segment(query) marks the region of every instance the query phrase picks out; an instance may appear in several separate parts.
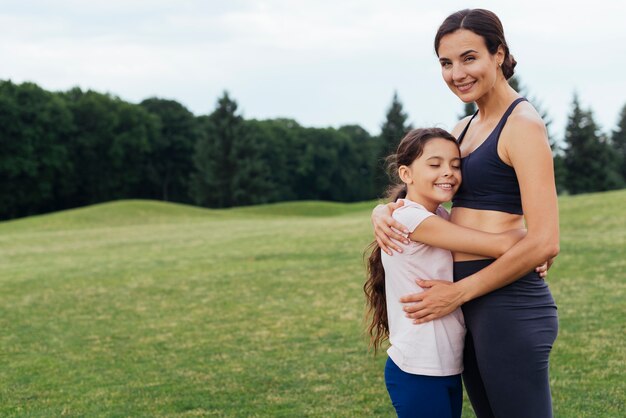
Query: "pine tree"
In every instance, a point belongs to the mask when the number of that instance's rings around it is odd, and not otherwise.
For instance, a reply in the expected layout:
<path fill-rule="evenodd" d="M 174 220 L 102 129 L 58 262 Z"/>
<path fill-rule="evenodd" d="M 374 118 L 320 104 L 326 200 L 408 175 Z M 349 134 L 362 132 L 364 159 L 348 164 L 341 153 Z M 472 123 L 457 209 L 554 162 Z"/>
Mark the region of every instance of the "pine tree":
<path fill-rule="evenodd" d="M 407 124 L 408 115 L 403 111 L 403 106 L 398 97 L 397 92 L 394 92 L 392 102 L 387 112 L 385 121 L 381 127 L 381 137 L 383 141 L 384 147 L 383 153 L 385 157 L 395 151 L 400 141 L 412 128 L 411 124 Z"/>
<path fill-rule="evenodd" d="M 197 204 L 212 207 L 226 207 L 265 203 L 274 198 L 270 192 L 273 186 L 269 159 L 264 156 L 269 152 L 266 147 L 271 146 L 261 133 L 254 130 L 254 125 L 247 124 L 241 115 L 237 114 L 238 104 L 228 96 L 226 91 L 218 101 L 216 109 L 211 115 L 199 118 L 203 135 L 197 144 L 195 154 L 193 158 L 196 170 L 191 179 L 190 192 Z"/>
<path fill-rule="evenodd" d="M 378 172 L 376 176 L 376 186 L 377 194 L 382 195 L 384 191 L 389 183 L 389 179 L 386 172 L 386 166 L 385 161 L 386 157 L 395 152 L 400 141 L 412 128 L 411 124 L 407 124 L 408 115 L 404 112 L 402 103 L 399 100 L 397 92 L 394 92 L 392 102 L 387 112 L 385 122 L 381 125 L 380 146 L 380 151 L 378 154 Z"/>
<path fill-rule="evenodd" d="M 235 168 L 232 160 L 233 144 L 243 130 L 243 118 L 237 114 L 237 103 L 230 98 L 226 91 L 218 101 L 216 110 L 207 117 L 201 117 L 199 121 L 201 125 L 202 138 L 198 141 L 193 159 L 196 170 L 191 179 L 191 194 L 198 205 L 213 207 L 230 207 L 233 203 L 232 179 L 235 173 Z"/>
<path fill-rule="evenodd" d="M 620 116 L 618 123 L 617 128 L 613 131 L 611 139 L 611 145 L 617 154 L 619 167 L 619 171 L 623 180 L 626 181 L 626 105 L 624 105 L 621 111 Z"/>
<path fill-rule="evenodd" d="M 565 138 L 566 147 L 564 158 L 564 164 L 568 174 L 565 183 L 567 191 L 572 194 L 609 190 L 621 187 L 622 181 L 616 169 L 617 161 L 616 154 L 607 142 L 606 138 L 600 131 L 595 121 L 591 110 L 585 110 L 581 108 L 577 94 L 573 97 L 572 109 L 566 129 Z"/>

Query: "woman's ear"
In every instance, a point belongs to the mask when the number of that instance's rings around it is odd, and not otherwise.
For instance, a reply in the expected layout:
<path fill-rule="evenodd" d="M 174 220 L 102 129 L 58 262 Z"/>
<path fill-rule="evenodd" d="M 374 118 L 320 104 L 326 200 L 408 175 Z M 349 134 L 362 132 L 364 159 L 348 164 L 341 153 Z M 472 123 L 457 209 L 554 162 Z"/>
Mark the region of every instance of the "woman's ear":
<path fill-rule="evenodd" d="M 504 64 L 505 54 L 504 46 L 501 44 L 500 44 L 495 54 L 496 62 L 496 63 L 500 64 L 497 66 L 501 67 Z"/>
<path fill-rule="evenodd" d="M 406 184 L 412 184 L 413 182 L 412 176 L 410 171 L 408 167 L 404 165 L 401 165 L 398 169 L 398 174 L 400 179 Z"/>

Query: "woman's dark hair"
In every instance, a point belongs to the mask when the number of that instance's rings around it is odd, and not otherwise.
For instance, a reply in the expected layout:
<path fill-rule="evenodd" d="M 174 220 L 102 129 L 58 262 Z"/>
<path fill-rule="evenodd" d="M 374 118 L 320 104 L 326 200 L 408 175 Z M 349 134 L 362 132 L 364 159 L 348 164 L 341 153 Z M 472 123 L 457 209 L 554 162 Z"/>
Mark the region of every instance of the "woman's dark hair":
<path fill-rule="evenodd" d="M 438 51 L 441 40 L 444 36 L 452 33 L 460 29 L 466 29 L 482 37 L 485 41 L 489 53 L 493 55 L 497 52 L 499 45 L 503 46 L 505 57 L 501 67 L 504 75 L 507 80 L 514 75 L 514 69 L 517 63 L 511 54 L 505 38 L 502 24 L 497 15 L 488 10 L 482 9 L 465 9 L 449 15 L 440 26 L 434 40 L 435 51 L 438 56 Z"/>
<path fill-rule="evenodd" d="M 366 262 L 367 270 L 367 279 L 363 288 L 366 297 L 367 317 L 371 317 L 371 321 L 368 326 L 367 331 L 370 337 L 370 346 L 374 348 L 375 354 L 389 335 L 385 288 L 385 274 L 381 257 L 381 250 L 376 241 L 369 245 L 365 251 L 364 257 L 368 257 Z M 394 202 L 398 199 L 407 197 L 407 186 L 398 179 L 398 168 L 403 165 L 407 166 L 422 155 L 426 143 L 435 138 L 442 138 L 453 142 L 458 146 L 454 137 L 445 130 L 437 128 L 411 129 L 399 143 L 396 153 L 386 157 L 388 173 L 394 181 L 387 191 L 387 200 Z"/>

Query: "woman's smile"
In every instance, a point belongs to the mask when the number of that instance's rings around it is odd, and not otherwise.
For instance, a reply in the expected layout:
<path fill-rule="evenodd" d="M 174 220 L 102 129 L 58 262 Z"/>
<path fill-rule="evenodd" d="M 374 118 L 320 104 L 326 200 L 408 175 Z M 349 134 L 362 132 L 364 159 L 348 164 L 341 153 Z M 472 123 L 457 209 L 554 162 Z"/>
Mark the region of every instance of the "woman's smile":
<path fill-rule="evenodd" d="M 474 85 L 477 82 L 475 81 L 470 81 L 472 82 L 462 83 L 464 84 L 456 83 L 455 85 L 457 89 L 458 89 L 460 93 L 465 93 L 469 91 Z"/>

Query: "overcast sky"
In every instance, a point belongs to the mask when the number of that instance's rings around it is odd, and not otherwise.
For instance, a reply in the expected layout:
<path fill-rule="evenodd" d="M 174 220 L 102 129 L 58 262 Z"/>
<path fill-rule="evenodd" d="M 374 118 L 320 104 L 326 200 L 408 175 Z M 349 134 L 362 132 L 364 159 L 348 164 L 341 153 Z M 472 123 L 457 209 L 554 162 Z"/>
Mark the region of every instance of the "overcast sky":
<path fill-rule="evenodd" d="M 357 123 L 376 135 L 396 89 L 414 126 L 437 125 L 451 130 L 462 105 L 444 84 L 432 44 L 437 27 L 448 14 L 463 8 L 481 7 L 492 10 L 501 17 L 511 51 L 518 62 L 516 72 L 532 97 L 539 100 L 553 120 L 552 133 L 561 138 L 574 91 L 578 92 L 582 105 L 591 108 L 604 131 L 614 128 L 626 96 L 626 4 L 617 0 L 571 1 L 529 0 L 517 2 L 494 1 L 346 0 L 206 0 L 71 0 L 55 1 L 1 0 L 0 11 L 0 78 L 15 82 L 32 81 L 49 90 L 66 90 L 74 86 L 111 93 L 134 103 L 152 96 L 175 99 L 197 114 L 209 114 L 224 89 L 239 103 L 244 118 L 291 117 L 306 126 L 337 126 Z"/>

